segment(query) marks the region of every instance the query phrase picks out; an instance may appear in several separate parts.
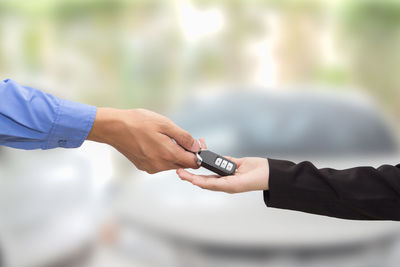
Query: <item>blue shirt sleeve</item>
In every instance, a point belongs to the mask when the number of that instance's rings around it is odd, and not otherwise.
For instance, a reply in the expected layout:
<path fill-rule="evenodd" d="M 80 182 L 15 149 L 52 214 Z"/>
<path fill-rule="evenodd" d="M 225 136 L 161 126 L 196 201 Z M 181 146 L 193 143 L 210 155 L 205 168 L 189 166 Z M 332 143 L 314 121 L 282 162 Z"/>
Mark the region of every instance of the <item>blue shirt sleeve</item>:
<path fill-rule="evenodd" d="M 58 147 L 71 148 L 79 147 L 87 137 L 92 127 L 96 113 L 96 107 L 57 98 L 33 88 L 21 86 L 11 79 L 0 81 L 0 145 L 23 149 L 49 149 Z"/>

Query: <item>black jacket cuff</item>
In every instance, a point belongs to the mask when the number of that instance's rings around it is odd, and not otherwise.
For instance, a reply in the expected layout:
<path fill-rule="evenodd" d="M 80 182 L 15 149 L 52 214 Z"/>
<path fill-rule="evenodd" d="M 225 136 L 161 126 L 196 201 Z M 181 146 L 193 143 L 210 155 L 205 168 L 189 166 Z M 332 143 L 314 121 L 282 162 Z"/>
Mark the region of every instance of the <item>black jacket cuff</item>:
<path fill-rule="evenodd" d="M 291 196 L 293 193 L 291 189 L 291 181 L 292 171 L 290 170 L 294 163 L 284 160 L 268 159 L 269 165 L 269 190 L 265 190 L 263 193 L 264 199 L 265 204 L 269 207 L 284 208 L 284 204 L 290 201 Z M 293 203 L 293 197 L 292 200 Z"/>

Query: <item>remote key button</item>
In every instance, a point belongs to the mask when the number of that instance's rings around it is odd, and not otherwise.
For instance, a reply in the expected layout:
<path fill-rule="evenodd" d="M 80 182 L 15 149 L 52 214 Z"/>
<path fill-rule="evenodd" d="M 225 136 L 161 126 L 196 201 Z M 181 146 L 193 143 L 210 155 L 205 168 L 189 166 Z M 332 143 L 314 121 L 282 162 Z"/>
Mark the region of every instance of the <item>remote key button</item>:
<path fill-rule="evenodd" d="M 233 166 L 233 164 L 232 163 L 228 163 L 227 167 L 225 168 L 229 171 L 231 171 Z"/>
<path fill-rule="evenodd" d="M 221 164 L 221 167 L 224 168 L 225 168 L 228 162 L 225 160 L 223 160 Z"/>
<path fill-rule="evenodd" d="M 215 165 L 220 166 L 220 163 L 221 165 L 222 159 L 221 158 L 217 158 L 215 161 Z"/>

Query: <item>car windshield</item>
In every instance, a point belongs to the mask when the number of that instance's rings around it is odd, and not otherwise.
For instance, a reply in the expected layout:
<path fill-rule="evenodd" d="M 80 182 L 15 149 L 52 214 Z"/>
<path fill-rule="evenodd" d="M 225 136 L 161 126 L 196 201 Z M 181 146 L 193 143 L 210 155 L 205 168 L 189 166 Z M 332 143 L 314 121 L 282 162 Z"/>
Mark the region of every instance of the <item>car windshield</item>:
<path fill-rule="evenodd" d="M 193 103 L 188 103 L 173 116 L 179 125 L 192 133 L 195 137 L 204 137 L 209 147 L 218 152 L 236 156 L 265 156 L 268 152 L 268 156 L 348 156 L 383 153 L 390 153 L 396 151 L 396 143 L 389 129 L 380 116 L 372 109 L 346 101 L 323 98 L 312 98 L 305 96 L 273 95 L 254 93 L 232 94 Z"/>

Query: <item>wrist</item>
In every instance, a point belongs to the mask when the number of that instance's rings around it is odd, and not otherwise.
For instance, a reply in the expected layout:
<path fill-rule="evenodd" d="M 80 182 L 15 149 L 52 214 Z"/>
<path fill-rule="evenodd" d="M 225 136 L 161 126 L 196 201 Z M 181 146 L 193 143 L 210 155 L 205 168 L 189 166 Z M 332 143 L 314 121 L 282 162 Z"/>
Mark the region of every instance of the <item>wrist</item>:
<path fill-rule="evenodd" d="M 98 108 L 94 122 L 91 130 L 88 135 L 87 140 L 103 143 L 111 144 L 112 140 L 112 136 L 120 131 L 123 125 L 123 121 L 121 118 L 120 110 L 111 108 Z"/>
<path fill-rule="evenodd" d="M 257 187 L 256 190 L 269 190 L 269 163 L 267 158 L 257 158 L 258 162 L 257 169 L 257 179 L 255 180 L 256 186 Z"/>
<path fill-rule="evenodd" d="M 269 160 L 267 157 L 265 160 L 265 168 L 266 166 L 265 173 L 265 182 L 263 190 L 269 190 L 269 181 L 270 173 Z"/>

